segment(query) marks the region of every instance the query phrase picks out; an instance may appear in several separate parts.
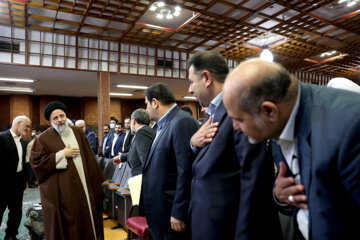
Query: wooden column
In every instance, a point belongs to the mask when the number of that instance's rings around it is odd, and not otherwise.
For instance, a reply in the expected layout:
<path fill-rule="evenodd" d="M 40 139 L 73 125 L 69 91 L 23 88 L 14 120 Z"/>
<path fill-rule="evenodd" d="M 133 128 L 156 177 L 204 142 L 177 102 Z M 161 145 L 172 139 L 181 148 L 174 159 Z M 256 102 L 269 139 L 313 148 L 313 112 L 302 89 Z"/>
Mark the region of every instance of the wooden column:
<path fill-rule="evenodd" d="M 99 145 L 101 145 L 103 137 L 103 125 L 105 124 L 109 124 L 110 118 L 110 73 L 106 72 L 100 72 L 99 74 L 98 87 L 98 92 L 97 96 L 98 102 L 98 129 Z"/>
<path fill-rule="evenodd" d="M 28 95 L 11 95 L 10 100 L 10 117 L 9 121 L 11 125 L 13 119 L 17 116 L 22 115 L 24 115 L 30 118 L 31 121 L 32 115 L 32 104 L 31 97 Z M 29 131 L 27 136 L 24 137 L 24 139 L 26 139 L 31 135 L 31 131 Z"/>

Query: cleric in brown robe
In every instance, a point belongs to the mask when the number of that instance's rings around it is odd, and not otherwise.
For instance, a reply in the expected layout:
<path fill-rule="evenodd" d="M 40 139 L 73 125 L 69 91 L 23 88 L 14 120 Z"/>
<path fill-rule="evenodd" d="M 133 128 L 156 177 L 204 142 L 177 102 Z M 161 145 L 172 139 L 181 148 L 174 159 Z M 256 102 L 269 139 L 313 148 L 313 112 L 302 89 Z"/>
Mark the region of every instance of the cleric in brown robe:
<path fill-rule="evenodd" d="M 61 102 L 56 101 L 48 104 L 44 110 L 44 115 L 46 119 L 50 121 L 52 126 L 42 133 L 35 141 L 32 149 L 30 161 L 39 184 L 40 189 L 46 240 L 60 239 L 69 240 L 104 240 L 102 216 L 102 201 L 104 196 L 102 191 L 101 184 L 105 179 L 92 151 L 89 143 L 84 133 L 80 128 L 66 125 L 66 117 L 67 107 Z"/>

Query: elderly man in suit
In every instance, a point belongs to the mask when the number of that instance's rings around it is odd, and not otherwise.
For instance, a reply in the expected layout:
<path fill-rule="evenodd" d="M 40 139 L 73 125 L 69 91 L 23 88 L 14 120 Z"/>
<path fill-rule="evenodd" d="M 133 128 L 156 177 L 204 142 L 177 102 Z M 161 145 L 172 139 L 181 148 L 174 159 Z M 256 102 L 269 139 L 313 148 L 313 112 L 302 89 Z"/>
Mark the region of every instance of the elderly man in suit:
<path fill-rule="evenodd" d="M 224 90 L 224 103 L 236 129 L 240 129 L 254 141 L 258 141 L 270 138 L 277 139 L 285 160 L 279 163 L 280 170 L 274 188 L 274 195 L 285 211 L 293 216 L 301 237 L 305 239 L 321 240 L 342 239 L 351 239 L 358 235 L 360 207 L 360 101 L 360 94 L 351 92 L 301 83 L 285 69 L 277 64 L 254 59 L 243 62 L 230 74 L 225 83 Z"/>
<path fill-rule="evenodd" d="M 142 195 L 145 215 L 150 229 L 155 240 L 168 239 L 186 239 L 185 233 L 190 195 L 191 173 L 191 161 L 189 155 L 190 146 L 189 143 L 191 136 L 198 130 L 198 125 L 195 119 L 177 106 L 172 92 L 166 84 L 160 83 L 156 83 L 147 88 L 146 92 L 145 101 L 151 119 L 157 121 L 158 126 L 156 134 L 143 168 L 143 174 Z"/>
<path fill-rule="evenodd" d="M 18 116 L 13 119 L 11 129 L 4 132 L 0 133 L 0 181 L 2 193 L 0 199 L 0 222 L 1 224 L 3 213 L 7 207 L 9 210 L 7 226 L 5 240 L 17 239 L 16 237 L 21 220 L 22 214 L 22 207 L 23 193 L 26 187 L 26 171 L 25 158 L 26 152 L 25 141 L 21 138 L 26 135 L 30 129 L 31 122 L 29 118 L 25 116 Z"/>
<path fill-rule="evenodd" d="M 193 177 L 191 190 L 192 194 L 190 206 L 192 240 L 213 239 L 281 239 L 281 231 L 275 204 L 272 194 L 272 187 L 275 179 L 273 173 L 274 165 L 266 156 L 266 143 L 250 144 L 246 135 L 240 131 L 235 131 L 232 125 L 232 120 L 227 114 L 222 99 L 222 90 L 225 79 L 229 71 L 226 61 L 218 51 L 201 51 L 188 60 L 189 76 L 189 93 L 194 94 L 201 106 L 206 107 L 206 111 L 209 117 L 205 124 L 191 138 L 192 151 L 197 155 L 193 164 Z"/>
<path fill-rule="evenodd" d="M 137 109 L 132 113 L 130 122 L 131 126 L 131 130 L 135 135 L 133 138 L 130 149 L 128 153 L 119 153 L 118 157 L 114 158 L 114 164 L 118 164 L 121 162 L 128 162 L 130 169 L 131 167 L 131 173 L 133 177 L 137 175 L 142 174 L 142 169 L 147 156 L 148 150 L 150 146 L 155 135 L 155 130 L 149 127 L 150 121 L 150 117 L 148 113 L 145 109 Z"/>
<path fill-rule="evenodd" d="M 97 154 L 97 145 L 96 138 L 93 132 L 86 128 L 86 124 L 84 120 L 80 119 L 75 122 L 75 126 L 79 127 L 80 128 L 85 132 L 86 136 L 89 141 L 91 148 L 95 155 Z"/>

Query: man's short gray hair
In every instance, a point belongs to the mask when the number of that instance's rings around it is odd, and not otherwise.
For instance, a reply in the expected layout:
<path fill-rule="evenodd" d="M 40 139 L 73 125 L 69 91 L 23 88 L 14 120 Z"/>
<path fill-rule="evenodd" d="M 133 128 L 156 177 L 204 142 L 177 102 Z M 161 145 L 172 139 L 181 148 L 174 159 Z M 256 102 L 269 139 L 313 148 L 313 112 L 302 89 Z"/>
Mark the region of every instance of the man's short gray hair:
<path fill-rule="evenodd" d="M 85 126 L 85 121 L 81 119 L 80 119 L 75 122 L 75 126 L 77 126 L 79 124 L 84 124 Z"/>
<path fill-rule="evenodd" d="M 148 112 L 144 109 L 140 108 L 141 109 L 137 109 L 131 114 L 131 118 L 134 118 L 138 124 L 147 125 L 151 124 L 150 123 L 150 116 Z"/>
<path fill-rule="evenodd" d="M 28 117 L 24 115 L 20 115 L 20 116 L 15 117 L 12 122 L 12 127 L 14 127 L 18 122 L 22 122 L 27 121 L 25 120 L 31 121 Z"/>

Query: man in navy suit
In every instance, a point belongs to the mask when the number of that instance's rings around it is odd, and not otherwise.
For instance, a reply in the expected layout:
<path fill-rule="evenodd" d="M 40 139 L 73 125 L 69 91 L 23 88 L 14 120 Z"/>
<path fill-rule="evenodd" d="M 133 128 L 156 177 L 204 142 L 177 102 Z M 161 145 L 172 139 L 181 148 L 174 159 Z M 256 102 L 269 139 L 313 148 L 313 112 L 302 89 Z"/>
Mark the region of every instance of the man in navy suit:
<path fill-rule="evenodd" d="M 340 239 L 351 239 L 358 235 L 360 206 L 360 94 L 351 92 L 301 83 L 280 65 L 255 59 L 246 61 L 239 65 L 229 76 L 225 83 L 224 90 L 224 102 L 229 115 L 233 118 L 235 128 L 240 129 L 255 141 L 271 138 L 277 139 L 279 145 L 285 161 L 279 163 L 280 168 L 274 189 L 274 195 L 285 212 L 292 214 L 298 232 L 303 239 L 323 240 Z"/>
<path fill-rule="evenodd" d="M 195 133 L 198 128 L 198 124 L 194 118 L 180 109 L 175 103 L 175 99 L 171 90 L 166 84 L 160 83 L 156 83 L 146 89 L 145 102 L 147 106 L 147 110 L 152 120 L 157 121 L 158 126 L 156 134 L 143 167 L 143 173 L 142 196 L 146 219 L 154 239 L 158 240 L 167 239 L 187 239 L 185 231 L 187 227 L 188 210 L 190 197 L 191 171 L 191 161 L 189 155 L 190 144 L 189 144 L 191 136 Z"/>
<path fill-rule="evenodd" d="M 225 79 L 229 71 L 226 61 L 218 51 L 201 51 L 188 60 L 189 76 L 189 93 L 194 95 L 198 100 L 201 106 L 206 107 L 206 111 L 209 117 L 205 124 L 195 133 L 191 139 L 192 151 L 197 155 L 193 164 L 193 178 L 191 188 L 192 193 L 190 207 L 192 240 L 213 239 L 277 239 L 281 238 L 281 231 L 275 204 L 272 194 L 272 187 L 275 179 L 273 171 L 275 165 L 266 157 L 266 143 L 250 144 L 246 135 L 239 131 L 235 131 L 232 125 L 232 120 L 227 114 L 222 101 L 222 90 Z"/>
<path fill-rule="evenodd" d="M 115 125 L 115 131 L 111 136 L 109 142 L 109 158 L 111 159 L 117 156 L 118 156 L 119 152 L 121 152 L 122 144 L 123 146 L 124 135 L 125 135 L 121 128 L 121 123 L 117 122 Z"/>
<path fill-rule="evenodd" d="M 100 152 L 99 152 L 98 156 L 102 157 L 107 156 L 108 156 L 109 152 L 109 148 L 110 132 L 110 128 L 109 124 L 105 124 L 103 127 L 103 131 L 104 135 L 103 134 L 103 139 Z"/>
<path fill-rule="evenodd" d="M 0 181 L 2 193 L 0 199 L 0 223 L 1 223 L 4 211 L 7 207 L 9 210 L 5 240 L 12 240 L 17 239 L 16 237 L 21 220 L 22 214 L 22 207 L 23 193 L 26 187 L 26 171 L 25 158 L 26 152 L 25 141 L 21 138 L 25 136 L 30 129 L 31 122 L 29 118 L 25 116 L 16 116 L 13 121 L 11 129 L 0 133 Z"/>

